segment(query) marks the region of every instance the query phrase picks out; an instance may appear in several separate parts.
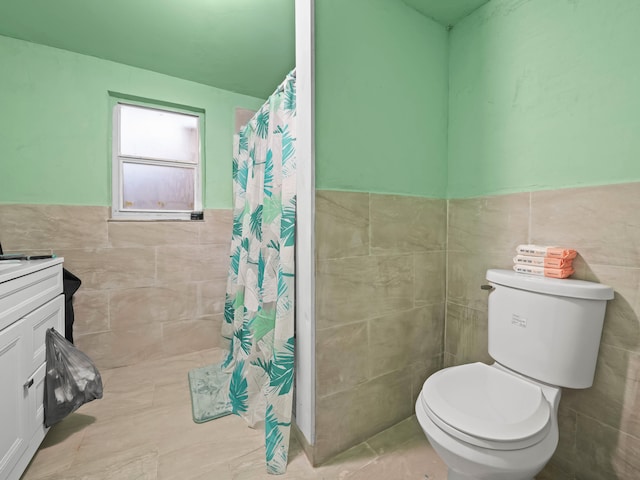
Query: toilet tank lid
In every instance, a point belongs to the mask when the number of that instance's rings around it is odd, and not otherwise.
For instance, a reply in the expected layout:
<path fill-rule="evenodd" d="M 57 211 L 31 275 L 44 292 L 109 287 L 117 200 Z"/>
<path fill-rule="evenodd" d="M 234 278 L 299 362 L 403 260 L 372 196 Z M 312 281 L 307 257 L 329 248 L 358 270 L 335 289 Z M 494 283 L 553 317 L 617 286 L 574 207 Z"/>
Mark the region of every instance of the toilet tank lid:
<path fill-rule="evenodd" d="M 557 279 L 523 274 L 517 273 L 511 270 L 489 269 L 486 274 L 486 279 L 490 282 L 498 285 L 545 294 L 592 300 L 610 300 L 614 298 L 614 290 L 610 287 L 606 285 L 593 282 L 570 279 Z"/>

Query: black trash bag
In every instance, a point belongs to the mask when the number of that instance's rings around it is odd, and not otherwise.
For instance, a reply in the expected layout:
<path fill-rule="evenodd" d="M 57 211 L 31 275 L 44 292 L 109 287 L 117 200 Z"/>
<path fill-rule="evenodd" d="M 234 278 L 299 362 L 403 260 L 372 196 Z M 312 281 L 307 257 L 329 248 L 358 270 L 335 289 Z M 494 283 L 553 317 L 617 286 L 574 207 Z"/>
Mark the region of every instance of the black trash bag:
<path fill-rule="evenodd" d="M 74 316 L 73 301 L 73 296 L 80 287 L 82 282 L 78 277 L 63 267 L 63 291 L 65 299 L 65 338 L 74 344 L 73 333 Z"/>
<path fill-rule="evenodd" d="M 89 357 L 79 350 L 62 336 L 55 329 L 51 328 L 46 331 L 46 373 L 44 393 L 44 422 L 46 427 L 56 424 L 84 404 L 103 397 L 103 387 L 100 373 Z"/>

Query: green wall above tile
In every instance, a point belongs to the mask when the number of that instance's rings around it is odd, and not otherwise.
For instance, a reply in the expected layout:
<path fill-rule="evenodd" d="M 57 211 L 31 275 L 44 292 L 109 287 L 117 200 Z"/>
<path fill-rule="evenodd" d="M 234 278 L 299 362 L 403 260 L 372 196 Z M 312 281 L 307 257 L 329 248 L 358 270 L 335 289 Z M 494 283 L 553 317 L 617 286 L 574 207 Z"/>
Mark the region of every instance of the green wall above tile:
<path fill-rule="evenodd" d="M 640 180 L 640 57 L 637 46 L 640 42 L 640 3 L 636 0 L 493 0 L 455 25 L 450 36 L 450 90 L 448 174 L 448 196 L 454 198 L 522 191 L 563 188 L 584 185 L 610 184 Z"/>
<path fill-rule="evenodd" d="M 445 28 L 396 0 L 319 0 L 316 4 L 316 187 L 326 189 L 393 193 L 443 198 L 446 188 L 447 66 L 447 32 Z"/>
<path fill-rule="evenodd" d="M 456 198 L 587 185 L 612 184 L 640 180 L 640 97 L 636 91 L 640 82 L 640 61 L 634 47 L 640 40 L 640 2 L 633 0 L 492 0 L 457 23 L 450 32 L 398 0 L 317 0 L 316 5 L 316 188 L 332 190 L 362 191 L 442 198 Z M 0 61 L 4 69 L 0 81 L 3 114 L 0 118 L 0 203 L 28 203 L 109 205 L 108 154 L 109 119 L 107 90 L 206 109 L 207 113 L 207 158 L 205 207 L 230 206 L 230 154 L 234 107 L 259 108 L 262 100 L 124 65 L 0 36 Z"/>
<path fill-rule="evenodd" d="M 0 77 L 0 94 L 2 109 L 0 120 L 0 203 L 91 205 L 110 205 L 110 174 L 109 139 L 110 131 L 109 90 L 160 101 L 204 109 L 206 126 L 205 206 L 209 208 L 227 208 L 231 206 L 231 160 L 235 107 L 258 109 L 263 100 L 96 58 L 0 36 L 0 63 L 2 70 Z"/>
<path fill-rule="evenodd" d="M 640 94 L 640 58 L 634 48 L 640 41 L 640 2 L 633 0 L 492 0 L 455 24 L 449 32 L 398 2 L 388 0 L 321 0 L 316 4 L 316 148 L 317 188 L 456 198 L 587 185 L 612 184 L 640 180 Z M 448 107 L 440 103 L 448 98 Z"/>

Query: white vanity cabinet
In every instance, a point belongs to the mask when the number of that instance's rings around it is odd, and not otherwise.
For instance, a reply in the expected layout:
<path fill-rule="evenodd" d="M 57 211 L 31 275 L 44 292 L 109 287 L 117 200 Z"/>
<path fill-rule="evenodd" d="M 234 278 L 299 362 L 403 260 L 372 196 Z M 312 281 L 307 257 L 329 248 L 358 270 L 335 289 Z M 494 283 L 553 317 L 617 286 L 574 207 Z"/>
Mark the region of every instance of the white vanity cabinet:
<path fill-rule="evenodd" d="M 48 430 L 44 426 L 44 382 L 46 370 L 45 361 L 45 338 L 46 330 L 53 327 L 64 335 L 64 303 L 62 269 L 62 258 L 12 263 L 0 262 L 0 480 L 19 480 Z"/>

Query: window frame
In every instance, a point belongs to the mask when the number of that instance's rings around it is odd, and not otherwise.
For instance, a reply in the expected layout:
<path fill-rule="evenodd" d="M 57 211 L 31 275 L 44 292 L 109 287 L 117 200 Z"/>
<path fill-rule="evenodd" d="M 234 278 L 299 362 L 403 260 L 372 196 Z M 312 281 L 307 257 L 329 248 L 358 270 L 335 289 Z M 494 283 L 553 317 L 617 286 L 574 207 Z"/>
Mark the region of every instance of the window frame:
<path fill-rule="evenodd" d="M 154 101 L 145 99 L 141 100 L 111 95 L 110 109 L 111 125 L 110 159 L 111 163 L 111 220 L 191 220 L 191 213 L 203 211 L 204 181 L 205 176 L 204 145 L 204 110 Z M 121 105 L 192 116 L 198 118 L 197 142 L 198 146 L 196 163 L 126 155 L 120 155 L 120 121 Z M 165 210 L 123 209 L 123 163 L 129 163 L 188 168 L 194 169 L 194 208 L 190 210 Z"/>

